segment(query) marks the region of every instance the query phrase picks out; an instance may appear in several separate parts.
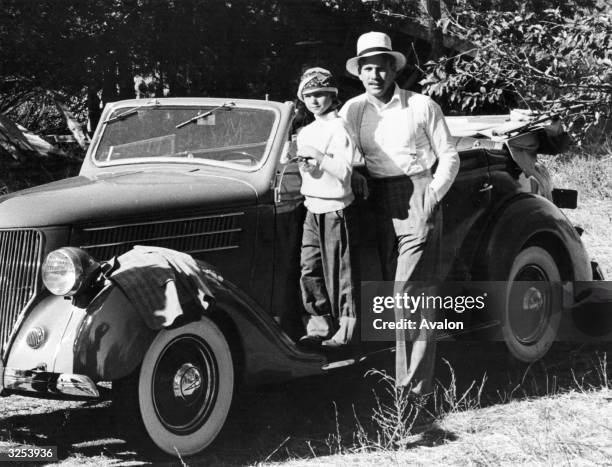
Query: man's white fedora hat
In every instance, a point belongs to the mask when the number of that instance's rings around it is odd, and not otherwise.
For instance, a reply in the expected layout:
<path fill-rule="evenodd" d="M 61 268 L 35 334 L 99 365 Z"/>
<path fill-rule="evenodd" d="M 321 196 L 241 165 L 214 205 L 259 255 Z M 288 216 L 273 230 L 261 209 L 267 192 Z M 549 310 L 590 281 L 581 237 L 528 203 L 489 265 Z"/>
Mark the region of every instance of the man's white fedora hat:
<path fill-rule="evenodd" d="M 402 53 L 392 50 L 392 45 L 390 37 L 386 34 L 381 32 L 368 32 L 360 36 L 357 42 L 357 56 L 349 59 L 346 63 L 346 70 L 353 75 L 359 76 L 358 65 L 359 59 L 375 55 L 384 54 L 390 55 L 394 57 L 396 64 L 396 71 L 398 71 L 406 65 L 406 58 Z"/>

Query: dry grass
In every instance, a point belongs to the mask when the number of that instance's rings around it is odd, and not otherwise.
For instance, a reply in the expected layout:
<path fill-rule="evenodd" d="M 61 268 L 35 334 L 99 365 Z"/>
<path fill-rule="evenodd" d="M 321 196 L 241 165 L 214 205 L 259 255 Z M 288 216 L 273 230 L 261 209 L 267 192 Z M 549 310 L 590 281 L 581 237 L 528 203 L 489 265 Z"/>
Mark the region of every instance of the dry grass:
<path fill-rule="evenodd" d="M 381 451 L 368 454 L 350 454 L 322 457 L 310 460 L 296 460 L 277 465 L 291 467 L 317 465 L 349 466 L 364 465 L 413 465 L 417 466 L 446 465 L 531 465 L 540 466 L 563 465 L 610 465 L 612 461 L 612 392 L 609 388 L 590 392 L 574 391 L 557 396 L 521 401 L 474 410 L 451 413 L 444 417 L 435 428 L 413 437 L 413 442 L 430 438 L 424 445 L 401 451 Z"/>
<path fill-rule="evenodd" d="M 603 201 L 601 200 L 579 201 L 578 209 L 574 210 L 564 210 L 566 215 L 574 225 L 581 226 L 584 230 L 582 240 L 590 257 L 598 262 L 607 281 L 612 279 L 612 241 L 609 239 L 612 234 L 612 199 Z M 584 205 L 588 203 L 588 207 Z"/>
<path fill-rule="evenodd" d="M 401 393 L 393 387 L 349 375 L 330 375 L 316 383 L 308 381 L 276 390 L 269 388 L 245 401 L 233 428 L 215 451 L 184 461 L 185 465 L 281 465 L 286 466 L 317 465 L 461 465 L 612 465 L 612 369 L 601 352 L 595 357 L 589 347 L 572 348 L 569 354 L 556 347 L 549 361 L 527 366 L 510 366 L 501 355 L 491 356 L 496 350 L 476 345 L 471 348 L 458 343 L 439 349 L 459 366 L 454 370 L 450 363 L 444 363 L 437 373 L 439 381 L 434 425 L 423 428 Z M 46 401 L 14 396 L 0 400 L 0 451 L 22 445 L 60 445 L 60 465 L 71 467 L 83 465 L 143 465 L 150 464 L 179 465 L 179 461 L 148 457 L 146 453 L 137 453 L 122 440 L 114 439 L 108 404 L 85 407 L 81 403 Z M 374 402 L 365 397 L 365 392 L 376 391 Z M 321 408 L 331 405 L 331 418 Z M 471 367 L 479 354 L 477 369 Z M 256 423 L 248 428 L 251 418 Z M 260 407 L 248 410 L 254 404 Z"/>
<path fill-rule="evenodd" d="M 436 401 L 436 422 L 420 430 L 414 427 L 414 418 L 398 420 L 393 409 L 380 411 L 380 403 L 373 411 L 373 421 L 379 428 L 376 439 L 368 438 L 360 422 L 356 424 L 355 445 L 337 445 L 336 455 L 301 458 L 273 464 L 287 467 L 319 465 L 348 466 L 366 466 L 378 464 L 427 466 L 434 465 L 526 465 L 541 466 L 564 465 L 612 465 L 612 383 L 606 355 L 599 354 L 591 369 L 584 369 L 581 377 L 574 376 L 571 387 L 563 389 L 555 386 L 548 396 L 537 397 L 524 390 L 530 385 L 528 379 L 539 379 L 530 372 L 531 365 L 526 369 L 520 383 L 514 387 L 511 397 L 501 397 L 503 403 L 481 408 L 481 399 L 486 377 L 478 384 L 473 383 L 463 391 L 458 391 L 453 368 L 446 362 L 451 377 L 447 387 L 438 382 Z M 384 404 L 385 409 L 402 406 L 402 401 L 392 399 Z M 380 442 L 380 433 L 389 434 L 395 442 L 386 444 Z M 401 444 L 394 436 L 402 432 Z M 381 413 L 387 413 L 388 417 L 381 420 Z M 395 392 L 395 399 L 403 396 Z M 395 430 L 389 430 L 395 422 Z"/>
<path fill-rule="evenodd" d="M 612 278 L 612 243 L 609 238 L 612 233 L 612 142 L 608 142 L 598 153 L 590 154 L 579 152 L 556 156 L 545 156 L 539 158 L 551 173 L 554 187 L 578 190 L 578 207 L 575 211 L 567 209 L 563 211 L 573 224 L 580 226 L 585 230 L 582 239 L 591 257 L 598 261 L 606 278 Z"/>

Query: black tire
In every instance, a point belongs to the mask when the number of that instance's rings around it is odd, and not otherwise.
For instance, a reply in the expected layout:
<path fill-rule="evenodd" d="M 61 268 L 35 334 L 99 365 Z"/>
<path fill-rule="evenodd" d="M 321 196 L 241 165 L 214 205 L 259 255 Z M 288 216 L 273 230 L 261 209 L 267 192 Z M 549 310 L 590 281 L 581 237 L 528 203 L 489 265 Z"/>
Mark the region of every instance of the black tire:
<path fill-rule="evenodd" d="M 514 260 L 509 272 L 504 304 L 504 310 L 502 332 L 504 341 L 510 352 L 517 359 L 524 362 L 533 362 L 542 358 L 548 351 L 557 336 L 562 314 L 562 300 L 561 277 L 556 261 L 548 251 L 538 246 L 530 246 L 521 251 Z"/>
<path fill-rule="evenodd" d="M 212 443 L 222 429 L 230 409 L 234 390 L 234 370 L 231 352 L 224 336 L 217 326 L 208 318 L 202 317 L 200 321 L 190 323 L 175 329 L 160 331 L 145 354 L 138 377 L 131 388 L 136 392 L 142 426 L 154 444 L 163 451 L 174 456 L 189 456 L 200 452 Z"/>

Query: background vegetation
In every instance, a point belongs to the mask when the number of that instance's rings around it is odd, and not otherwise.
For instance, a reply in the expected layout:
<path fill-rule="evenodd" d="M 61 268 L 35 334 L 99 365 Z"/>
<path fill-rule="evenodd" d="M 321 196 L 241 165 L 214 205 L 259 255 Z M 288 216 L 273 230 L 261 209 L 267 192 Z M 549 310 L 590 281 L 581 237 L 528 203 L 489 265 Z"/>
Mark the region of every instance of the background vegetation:
<path fill-rule="evenodd" d="M 0 114 L 40 135 L 69 134 L 66 113 L 73 117 L 73 126 L 92 133 L 104 105 L 118 99 L 159 96 L 221 96 L 293 100 L 298 78 L 304 68 L 315 65 L 328 67 L 339 78 L 342 101 L 362 91 L 359 81 L 344 71 L 345 60 L 354 54 L 356 38 L 366 30 L 384 30 L 392 36 L 394 47 L 407 55 L 410 63 L 397 78 L 401 86 L 429 94 L 441 104 L 447 114 L 505 113 L 517 107 L 561 115 L 577 144 L 601 145 L 608 133 L 612 99 L 612 25 L 610 0 L 410 0 L 3 0 L 0 10 Z M 84 147 L 65 145 L 45 157 L 13 146 L 0 138 L 0 193 L 75 174 Z"/>

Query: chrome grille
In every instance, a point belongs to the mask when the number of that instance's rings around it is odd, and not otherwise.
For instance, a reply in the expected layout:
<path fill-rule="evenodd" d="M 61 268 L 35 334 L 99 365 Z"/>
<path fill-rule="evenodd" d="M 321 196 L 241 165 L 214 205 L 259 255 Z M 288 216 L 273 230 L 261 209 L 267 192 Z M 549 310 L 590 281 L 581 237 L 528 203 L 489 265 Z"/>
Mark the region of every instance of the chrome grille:
<path fill-rule="evenodd" d="M 126 224 L 81 229 L 77 238 L 80 246 L 98 259 L 106 259 L 114 255 L 122 254 L 136 245 L 144 245 L 164 247 L 192 254 L 202 252 L 238 248 L 241 229 L 239 225 L 239 219 L 244 213 L 239 212 L 227 214 L 142 223 Z"/>
<path fill-rule="evenodd" d="M 22 230 L 8 230 L 0 231 L 0 343 L 4 346 L 21 311 L 36 292 L 38 285 L 39 273 L 42 259 L 42 234 L 38 231 L 30 229 Z"/>

